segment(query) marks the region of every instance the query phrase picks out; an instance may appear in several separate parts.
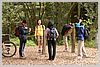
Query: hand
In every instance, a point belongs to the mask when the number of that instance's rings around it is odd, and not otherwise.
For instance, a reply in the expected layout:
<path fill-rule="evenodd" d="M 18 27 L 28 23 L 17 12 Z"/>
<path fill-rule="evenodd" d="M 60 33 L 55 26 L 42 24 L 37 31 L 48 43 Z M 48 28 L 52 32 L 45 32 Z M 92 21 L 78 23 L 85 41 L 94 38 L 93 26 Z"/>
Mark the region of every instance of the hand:
<path fill-rule="evenodd" d="M 31 28 L 29 28 L 29 32 L 31 32 Z"/>
<path fill-rule="evenodd" d="M 25 27 L 25 29 L 28 29 L 28 27 Z"/>
<path fill-rule="evenodd" d="M 58 35 L 57 38 L 59 37 Z"/>
<path fill-rule="evenodd" d="M 36 35 L 35 38 L 36 39 L 37 39 Z"/>

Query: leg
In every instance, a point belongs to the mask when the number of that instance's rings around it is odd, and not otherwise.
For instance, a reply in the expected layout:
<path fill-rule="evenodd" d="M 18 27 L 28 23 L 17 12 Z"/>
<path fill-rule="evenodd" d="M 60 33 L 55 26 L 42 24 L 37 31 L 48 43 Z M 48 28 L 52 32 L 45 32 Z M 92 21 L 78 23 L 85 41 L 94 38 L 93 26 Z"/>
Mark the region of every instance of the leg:
<path fill-rule="evenodd" d="M 23 44 L 23 39 L 22 38 L 18 39 L 20 40 L 19 52 L 19 55 L 22 56 Z"/>
<path fill-rule="evenodd" d="M 44 45 L 43 42 L 43 36 L 40 36 L 40 48 L 43 54 Z"/>
<path fill-rule="evenodd" d="M 53 53 L 52 60 L 54 60 L 56 53 L 56 41 L 54 39 L 52 42 L 53 49 Z"/>
<path fill-rule="evenodd" d="M 22 51 L 22 56 L 26 56 L 24 54 L 25 45 L 26 43 L 26 39 L 25 38 L 22 48 L 23 48 Z"/>
<path fill-rule="evenodd" d="M 80 56 L 80 39 L 78 42 L 78 56 Z"/>
<path fill-rule="evenodd" d="M 87 56 L 84 44 L 84 40 L 82 43 L 82 48 L 83 56 Z"/>
<path fill-rule="evenodd" d="M 38 46 L 39 50 L 38 48 L 39 54 L 41 51 L 41 47 L 40 40 L 40 36 L 37 36 L 37 40 Z"/>
<path fill-rule="evenodd" d="M 64 36 L 63 37 L 65 47 L 65 51 L 67 51 L 68 47 L 67 36 L 66 35 Z"/>
<path fill-rule="evenodd" d="M 52 56 L 52 47 L 51 49 L 52 45 L 51 47 L 51 42 L 52 41 L 48 40 L 48 50 L 49 56 L 49 60 L 51 60 Z"/>
<path fill-rule="evenodd" d="M 78 56 L 81 56 L 82 58 L 82 41 L 80 39 L 78 42 Z"/>

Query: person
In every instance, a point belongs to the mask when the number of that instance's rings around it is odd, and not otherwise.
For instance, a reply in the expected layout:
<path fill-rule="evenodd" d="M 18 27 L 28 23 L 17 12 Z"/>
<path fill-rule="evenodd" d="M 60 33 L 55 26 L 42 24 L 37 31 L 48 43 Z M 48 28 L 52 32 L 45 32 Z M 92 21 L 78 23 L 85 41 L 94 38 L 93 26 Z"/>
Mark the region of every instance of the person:
<path fill-rule="evenodd" d="M 77 34 L 78 46 L 78 59 L 83 59 L 81 58 L 85 56 L 86 58 L 87 56 L 87 55 L 84 44 L 84 26 L 81 19 L 80 18 L 79 23 L 76 23 L 77 32 L 76 30 Z M 80 21 L 81 21 L 81 22 L 80 23 Z"/>
<path fill-rule="evenodd" d="M 27 35 L 29 31 L 30 33 L 30 29 L 28 32 L 28 28 L 26 20 L 23 20 L 21 24 L 19 26 L 19 38 L 20 42 L 19 51 L 20 58 L 25 58 L 24 50 L 27 39 Z"/>
<path fill-rule="evenodd" d="M 71 23 L 69 24 L 65 24 L 62 29 L 61 33 L 63 37 L 63 43 L 65 46 L 64 52 L 67 52 L 68 50 L 68 36 L 71 34 L 72 30 L 73 27 Z"/>
<path fill-rule="evenodd" d="M 47 41 L 48 45 L 48 49 L 49 59 L 47 60 L 54 60 L 56 53 L 56 37 L 57 39 L 59 35 L 57 29 L 54 27 L 52 22 L 50 20 L 48 24 L 48 25 L 45 31 L 46 33 Z"/>
<path fill-rule="evenodd" d="M 82 22 L 82 19 L 80 18 L 78 19 L 77 20 L 75 24 L 75 30 L 78 31 L 79 28 L 78 28 Z M 76 38 L 78 36 L 78 32 L 77 31 L 76 34 Z"/>
<path fill-rule="evenodd" d="M 35 39 L 37 40 L 37 44 L 39 47 L 38 51 L 39 53 L 43 51 L 43 39 L 45 27 L 46 26 L 42 25 L 42 23 L 40 19 L 38 20 L 37 21 L 37 25 L 35 27 Z"/>

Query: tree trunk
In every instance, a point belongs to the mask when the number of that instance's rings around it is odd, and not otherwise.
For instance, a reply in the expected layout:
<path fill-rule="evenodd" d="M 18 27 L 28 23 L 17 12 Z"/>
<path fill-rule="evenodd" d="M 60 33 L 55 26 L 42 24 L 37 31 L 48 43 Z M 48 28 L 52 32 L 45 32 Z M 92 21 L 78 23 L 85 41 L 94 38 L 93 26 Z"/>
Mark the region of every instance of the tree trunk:
<path fill-rule="evenodd" d="M 23 3 L 23 8 L 24 6 L 23 10 L 24 8 L 25 18 L 28 22 L 29 21 L 30 21 L 29 15 L 27 10 L 26 7 L 25 3 Z"/>
<path fill-rule="evenodd" d="M 75 51 L 75 28 L 73 28 L 72 31 L 71 35 L 72 43 L 72 48 L 71 52 L 74 53 Z"/>
<path fill-rule="evenodd" d="M 80 3 L 78 3 L 78 16 L 80 19 Z"/>

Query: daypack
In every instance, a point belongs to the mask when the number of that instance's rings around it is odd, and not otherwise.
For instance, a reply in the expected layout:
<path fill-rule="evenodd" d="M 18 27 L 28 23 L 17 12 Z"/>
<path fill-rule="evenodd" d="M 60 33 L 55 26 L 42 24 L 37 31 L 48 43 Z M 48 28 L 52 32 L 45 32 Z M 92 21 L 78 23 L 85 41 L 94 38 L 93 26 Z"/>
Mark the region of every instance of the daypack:
<path fill-rule="evenodd" d="M 72 26 L 69 24 L 65 24 L 62 29 L 61 34 L 63 37 L 65 33 L 67 31 L 68 32 L 71 28 Z"/>
<path fill-rule="evenodd" d="M 56 39 L 57 35 L 56 30 L 53 26 L 53 29 L 52 27 L 47 35 L 50 40 Z"/>
<path fill-rule="evenodd" d="M 15 36 L 18 37 L 19 37 L 19 33 L 20 35 L 19 31 L 19 27 L 16 27 L 15 30 Z"/>
<path fill-rule="evenodd" d="M 89 37 L 89 30 L 85 28 L 84 29 L 84 39 L 88 39 Z"/>

